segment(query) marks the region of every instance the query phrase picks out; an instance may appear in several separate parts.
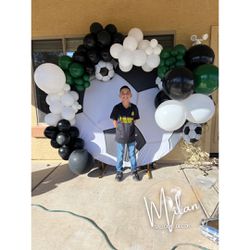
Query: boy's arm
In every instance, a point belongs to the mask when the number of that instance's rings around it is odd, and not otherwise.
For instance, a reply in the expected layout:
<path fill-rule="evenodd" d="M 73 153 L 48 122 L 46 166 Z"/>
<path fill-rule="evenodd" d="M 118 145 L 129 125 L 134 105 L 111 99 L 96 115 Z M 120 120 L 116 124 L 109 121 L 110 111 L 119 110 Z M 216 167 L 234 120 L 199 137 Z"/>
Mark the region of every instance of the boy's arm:
<path fill-rule="evenodd" d="M 116 129 L 117 127 L 117 120 L 113 120 L 113 124 Z"/>

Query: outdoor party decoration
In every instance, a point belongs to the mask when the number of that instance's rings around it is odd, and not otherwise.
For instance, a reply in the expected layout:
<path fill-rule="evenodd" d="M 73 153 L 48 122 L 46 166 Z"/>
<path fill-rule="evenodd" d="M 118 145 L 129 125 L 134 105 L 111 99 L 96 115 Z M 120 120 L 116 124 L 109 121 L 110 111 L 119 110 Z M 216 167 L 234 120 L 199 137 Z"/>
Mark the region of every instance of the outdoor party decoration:
<path fill-rule="evenodd" d="M 186 47 L 180 43 L 173 48 L 165 48 L 161 51 L 160 58 L 160 64 L 157 70 L 158 76 L 162 80 L 168 71 L 177 67 L 183 67 L 185 66 L 185 62 L 183 58 L 185 54 L 186 50 Z"/>
<path fill-rule="evenodd" d="M 197 93 L 201 93 L 209 95 L 213 93 L 218 87 L 218 67 L 214 65 L 209 64 L 205 64 L 198 67 L 194 70 L 195 92 Z"/>
<path fill-rule="evenodd" d="M 183 138 L 185 142 L 190 143 L 194 143 L 200 140 L 202 133 L 202 126 L 199 124 L 197 124 L 189 122 L 188 123 L 187 122 L 183 128 Z"/>
<path fill-rule="evenodd" d="M 163 84 L 163 89 L 167 95 L 173 99 L 177 100 L 181 100 L 186 98 L 192 94 L 194 89 L 194 84 L 193 73 L 188 69 L 184 67 L 179 67 L 181 68 L 175 68 L 169 71 L 166 75 L 162 80 Z"/>
<path fill-rule="evenodd" d="M 183 126 L 186 120 L 186 111 L 184 106 L 181 102 L 173 100 L 169 100 L 164 102 L 159 105 L 155 112 L 155 120 L 158 126 L 164 130 L 167 131 L 173 131 L 178 129 Z"/>
<path fill-rule="evenodd" d="M 158 126 L 154 118 L 155 110 L 154 103 L 155 97 L 159 91 L 154 82 L 156 74 L 144 72 L 141 68 L 135 68 L 128 72 L 118 71 L 111 80 L 104 83 L 97 79 L 93 79 L 89 88 L 85 91 L 82 105 L 84 110 L 76 115 L 76 126 L 80 132 L 80 136 L 85 142 L 84 148 L 96 159 L 109 165 L 115 166 L 116 162 L 116 157 L 115 130 L 110 115 L 114 105 L 120 102 L 119 93 L 119 89 L 124 85 L 128 86 L 131 90 L 132 94 L 131 102 L 137 105 L 140 113 L 140 119 L 135 123 L 136 131 L 136 155 L 138 167 L 158 160 L 172 150 L 182 137 L 182 132 L 165 131 Z M 127 148 L 125 149 L 123 166 L 130 166 Z M 136 73 L 136 78 L 134 77 Z"/>
<path fill-rule="evenodd" d="M 213 49 L 208 46 L 203 44 L 199 44 L 189 48 L 186 52 L 184 56 L 185 64 L 186 62 L 186 67 L 190 69 L 191 70 L 193 70 L 199 66 L 205 64 L 213 64 L 215 55 Z"/>
<path fill-rule="evenodd" d="M 187 120 L 194 123 L 198 123 L 199 124 L 204 123 L 211 119 L 214 114 L 215 110 L 214 102 L 213 101 L 209 96 L 202 94 L 196 93 L 198 94 L 193 94 L 184 100 L 181 101 L 182 103 L 185 107 L 187 111 Z"/>
<path fill-rule="evenodd" d="M 79 134 L 79 131 L 77 127 L 71 126 L 69 121 L 64 119 L 61 119 L 57 124 L 56 126 L 49 126 L 44 130 L 44 134 L 47 138 L 51 139 L 51 146 L 54 148 L 58 148 L 58 153 L 61 157 L 62 159 L 67 160 L 72 152 L 77 149 L 83 149 L 84 145 L 84 141 L 80 138 L 78 138 Z"/>
<path fill-rule="evenodd" d="M 107 81 L 111 79 L 114 75 L 115 74 L 113 69 L 113 65 L 111 63 L 102 61 L 98 61 L 100 62 L 95 66 L 95 75 L 96 79 L 103 81 Z"/>
<path fill-rule="evenodd" d="M 159 91 L 155 98 L 154 102 L 155 106 L 156 109 L 161 103 L 165 101 L 170 100 L 170 99 L 165 93 L 162 89 L 161 91 Z"/>
<path fill-rule="evenodd" d="M 148 40 L 143 40 L 143 32 L 138 28 L 133 28 L 129 30 L 128 35 L 124 40 L 122 45 L 117 43 L 113 44 L 110 48 L 110 53 L 113 58 L 118 59 L 119 64 L 119 68 L 124 72 L 129 72 L 133 66 L 141 67 L 145 72 L 149 72 L 158 66 L 160 62 L 160 58 L 159 56 L 161 52 L 162 47 L 155 38 L 150 41 Z"/>
<path fill-rule="evenodd" d="M 77 149 L 72 152 L 69 158 L 69 167 L 72 172 L 77 175 L 83 174 L 89 171 L 93 165 L 94 161 L 93 157 L 92 156 L 87 150 L 83 149 Z"/>

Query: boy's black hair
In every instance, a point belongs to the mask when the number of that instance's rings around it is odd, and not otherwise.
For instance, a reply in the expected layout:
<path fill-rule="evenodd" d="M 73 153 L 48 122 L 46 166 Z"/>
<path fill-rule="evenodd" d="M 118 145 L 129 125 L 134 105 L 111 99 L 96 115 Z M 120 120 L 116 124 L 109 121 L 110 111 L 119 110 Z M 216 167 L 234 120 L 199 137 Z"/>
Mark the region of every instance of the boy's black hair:
<path fill-rule="evenodd" d="M 131 89 L 127 86 L 125 85 L 120 88 L 120 92 L 124 89 L 128 89 L 131 93 Z"/>

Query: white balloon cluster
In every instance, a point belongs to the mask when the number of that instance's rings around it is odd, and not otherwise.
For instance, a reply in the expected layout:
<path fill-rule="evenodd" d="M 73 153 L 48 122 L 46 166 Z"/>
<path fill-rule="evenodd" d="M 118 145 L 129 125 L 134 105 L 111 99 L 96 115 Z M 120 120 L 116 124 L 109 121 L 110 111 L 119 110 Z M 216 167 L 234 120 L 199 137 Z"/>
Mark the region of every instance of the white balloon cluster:
<path fill-rule="evenodd" d="M 99 62 L 95 67 L 95 75 L 96 79 L 100 80 L 101 81 L 107 81 L 111 79 L 111 77 L 112 79 L 115 73 L 113 69 L 113 64 L 109 62 L 99 61 Z M 105 72 L 105 74 L 102 73 L 103 69 Z"/>
<path fill-rule="evenodd" d="M 147 40 L 143 40 L 143 32 L 138 28 L 133 28 L 128 32 L 128 36 L 123 40 L 123 45 L 116 43 L 112 45 L 110 49 L 110 53 L 113 58 L 118 59 L 120 69 L 124 72 L 128 72 L 132 69 L 133 65 L 140 67 L 146 72 L 149 72 L 160 65 L 160 53 L 163 48 L 156 39 L 152 39 L 151 41 Z"/>
<path fill-rule="evenodd" d="M 75 115 L 80 108 L 81 110 L 81 106 L 78 102 L 79 97 L 78 93 L 74 91 L 70 91 L 70 86 L 64 82 L 66 82 L 66 78 L 64 72 L 57 65 L 50 63 L 44 63 L 37 68 L 34 73 L 34 80 L 38 87 L 48 94 L 46 98 L 46 102 L 49 106 L 50 113 L 45 115 L 45 123 L 52 126 L 56 126 L 59 120 L 64 119 L 70 121 L 72 127 L 75 123 Z"/>
<path fill-rule="evenodd" d="M 211 98 L 206 95 L 197 93 L 192 95 L 185 99 L 181 101 L 171 100 L 165 101 L 158 106 L 155 113 L 155 120 L 158 126 L 164 130 L 169 131 L 173 131 L 178 129 L 183 126 L 186 120 L 198 124 L 204 123 L 211 119 L 214 114 L 215 110 L 214 102 Z"/>

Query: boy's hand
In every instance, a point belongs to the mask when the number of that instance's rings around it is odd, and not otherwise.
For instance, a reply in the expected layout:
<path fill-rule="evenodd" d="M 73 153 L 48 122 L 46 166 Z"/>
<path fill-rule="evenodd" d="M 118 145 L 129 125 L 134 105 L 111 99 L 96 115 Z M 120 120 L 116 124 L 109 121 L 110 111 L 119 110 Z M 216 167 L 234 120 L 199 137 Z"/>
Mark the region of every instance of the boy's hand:
<path fill-rule="evenodd" d="M 117 127 L 117 120 L 113 120 L 113 124 L 116 129 Z"/>

